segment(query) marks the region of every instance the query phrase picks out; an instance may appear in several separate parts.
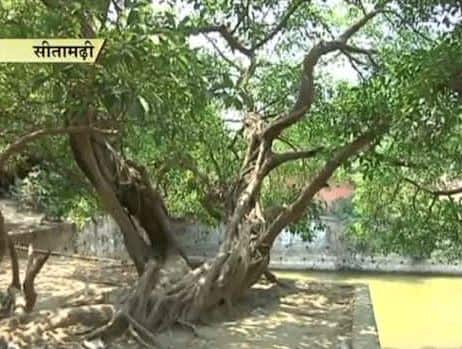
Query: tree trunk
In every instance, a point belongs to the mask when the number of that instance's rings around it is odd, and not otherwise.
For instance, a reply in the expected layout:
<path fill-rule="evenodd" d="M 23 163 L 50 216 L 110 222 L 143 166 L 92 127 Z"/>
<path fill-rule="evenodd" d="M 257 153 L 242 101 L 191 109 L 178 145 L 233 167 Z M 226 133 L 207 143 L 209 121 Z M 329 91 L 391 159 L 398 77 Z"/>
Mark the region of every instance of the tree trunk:
<path fill-rule="evenodd" d="M 5 230 L 4 223 L 4 218 L 0 209 L 0 262 L 1 262 L 5 254 L 7 246 L 7 234 Z"/>
<path fill-rule="evenodd" d="M 19 263 L 18 257 L 12 240 L 7 235 L 6 239 L 11 261 L 12 280 L 5 294 L 1 297 L 3 300 L 0 309 L 0 319 L 16 315 L 22 315 L 33 311 L 37 298 L 37 294 L 34 285 L 35 279 L 43 267 L 50 255 L 50 253 L 38 256 L 34 254 L 34 251 L 32 245 L 29 246 L 28 256 L 25 273 L 24 274 L 24 280 L 22 284 L 20 280 Z"/>
<path fill-rule="evenodd" d="M 112 148 L 102 136 L 87 134 L 85 135 L 70 135 L 70 141 L 72 150 L 76 161 L 78 165 L 90 181 L 101 199 L 103 205 L 119 226 L 123 234 L 127 250 L 135 265 L 139 274 L 143 273 L 145 264 L 153 258 L 162 263 L 171 255 L 176 255 L 182 259 L 186 259 L 178 245 L 172 231 L 173 225 L 160 195 L 152 189 L 144 169 L 120 157 Z"/>
<path fill-rule="evenodd" d="M 109 340 L 129 325 L 148 331 L 160 331 L 178 322 L 197 320 L 207 309 L 223 302 L 230 308 L 234 300 L 238 298 L 261 277 L 268 267 L 271 246 L 283 228 L 301 218 L 313 197 L 325 184 L 339 166 L 356 154 L 370 147 L 376 135 L 375 131 L 367 132 L 337 150 L 304 188 L 294 202 L 281 210 L 273 218 L 265 217 L 259 204 L 261 185 L 266 175 L 273 169 L 283 163 L 285 158 L 293 159 L 292 153 L 274 154 L 271 150 L 271 140 L 257 136 L 264 131 L 263 122 L 259 117 L 249 123 L 248 148 L 240 176 L 228 201 L 225 238 L 216 257 L 195 269 L 190 268 L 184 255 L 176 242 L 172 221 L 159 194 L 152 189 L 146 171 L 141 167 L 120 157 L 100 134 L 71 135 L 71 145 L 77 163 L 92 183 L 106 208 L 119 225 L 123 233 L 127 250 L 134 261 L 140 276 L 140 280 L 123 303 L 111 323 L 92 334 L 90 338 L 100 337 Z M 302 156 L 313 156 L 311 152 L 302 152 Z"/>
<path fill-rule="evenodd" d="M 198 320 L 203 313 L 222 302 L 229 310 L 232 306 L 233 302 L 241 297 L 247 289 L 253 285 L 267 269 L 269 261 L 269 251 L 258 244 L 258 239 L 253 239 L 254 235 L 249 228 L 253 225 L 247 224 L 242 226 L 240 238 L 230 239 L 223 243 L 217 256 L 199 267 L 186 273 L 179 273 L 178 263 L 168 257 L 161 269 L 159 265 L 149 262 L 144 272 L 136 286 L 121 306 L 119 311 L 110 324 L 99 329 L 90 335 L 88 339 L 102 338 L 106 342 L 121 334 L 121 328 L 125 328 L 130 324 L 134 327 L 142 328 L 150 333 L 164 330 L 176 323 L 189 323 Z"/>
<path fill-rule="evenodd" d="M 131 323 L 133 327 L 141 326 L 152 331 L 162 330 L 178 321 L 195 321 L 207 309 L 223 302 L 229 307 L 235 299 L 240 297 L 249 287 L 255 283 L 267 268 L 269 261 L 269 247 L 264 247 L 259 238 L 264 225 L 254 212 L 250 197 L 242 204 L 237 197 L 234 213 L 229 219 L 225 240 L 216 257 L 193 270 L 188 265 L 187 259 L 176 241 L 173 221 L 169 215 L 161 197 L 151 186 L 146 171 L 142 167 L 120 157 L 102 136 L 88 133 L 84 135 L 70 135 L 70 142 L 75 159 L 78 165 L 88 178 L 99 195 L 104 206 L 121 228 L 127 249 L 137 268 L 140 279 L 110 324 L 92 334 L 90 338 L 100 337 L 109 340 L 124 327 Z"/>

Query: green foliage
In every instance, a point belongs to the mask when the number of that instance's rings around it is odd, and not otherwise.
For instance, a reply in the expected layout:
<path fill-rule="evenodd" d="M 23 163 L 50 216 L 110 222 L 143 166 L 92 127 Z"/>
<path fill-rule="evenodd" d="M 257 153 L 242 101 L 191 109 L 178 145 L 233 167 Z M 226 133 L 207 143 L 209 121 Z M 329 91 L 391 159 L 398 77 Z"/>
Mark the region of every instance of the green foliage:
<path fill-rule="evenodd" d="M 390 44 L 381 47 L 381 65 L 371 77 L 355 85 L 343 82 L 334 82 L 321 74 L 318 81 L 318 99 L 307 120 L 297 125 L 285 135 L 286 144 L 278 143 L 278 150 L 291 150 L 289 144 L 306 150 L 322 144 L 328 148 L 318 159 L 288 165 L 272 176 L 283 179 L 289 177 L 294 184 L 305 184 L 332 151 L 367 130 L 383 127 L 387 130 L 385 135 L 369 155 L 360 157 L 343 168 L 336 176 L 338 181 L 354 180 L 357 190 L 353 204 L 337 213 L 353 222 L 349 228 L 348 237 L 353 246 L 359 251 L 379 253 L 389 253 L 394 252 L 419 258 L 435 256 L 453 259 L 462 257 L 460 219 L 461 205 L 460 198 L 436 197 L 402 179 L 408 178 L 418 183 L 423 187 L 435 190 L 460 186 L 461 162 L 462 109 L 460 96 L 462 84 L 458 78 L 462 65 L 460 53 L 462 49 L 460 28 L 446 33 L 440 32 L 436 39 L 429 41 L 409 31 Z M 282 202 L 290 202 L 290 198 L 284 199 L 280 183 L 270 185 L 278 190 L 274 197 L 283 198 Z"/>
<path fill-rule="evenodd" d="M 164 30 L 165 25 L 176 25 L 170 12 L 155 12 L 150 2 L 133 2 L 120 17 L 123 29 L 112 26 L 101 28 L 98 36 L 108 39 L 103 52 L 97 65 L 37 65 L 5 64 L 0 71 L 0 123 L 5 134 L 0 141 L 0 147 L 4 147 L 20 135 L 37 128 L 65 126 L 71 114 L 80 113 L 91 107 L 97 110 L 99 122 L 104 125 L 114 125 L 121 131 L 114 143 L 128 157 L 147 165 L 155 183 L 167 195 L 169 204 L 176 214 L 197 213 L 205 219 L 210 219 L 198 201 L 211 187 L 218 186 L 232 175 L 234 157 L 224 150 L 230 140 L 217 113 L 216 107 L 209 99 L 208 58 L 189 48 L 187 41 L 180 31 Z M 31 147 L 43 165 L 17 185 L 17 195 L 34 201 L 54 215 L 71 215 L 81 217 L 95 212 L 95 200 L 87 195 L 91 192 L 81 192 L 80 187 L 84 181 L 81 175 L 77 184 L 69 185 L 69 170 L 77 172 L 67 142 L 62 138 L 42 140 Z M 52 11 L 39 2 L 30 5 L 22 1 L 11 1 L 6 5 L 8 12 L 2 11 L 0 37 L 79 37 L 84 16 L 98 11 L 98 2 L 82 4 L 70 1 L 66 7 L 67 11 Z M 50 171 L 45 165 L 52 162 L 58 157 L 61 166 Z M 210 178 L 204 183 L 205 173 Z M 209 152 L 213 148 L 219 155 Z M 162 176 L 155 175 L 162 171 Z"/>
<path fill-rule="evenodd" d="M 393 252 L 420 258 L 429 257 L 434 253 L 444 254 L 448 258 L 457 259 L 461 257 L 461 243 L 462 233 L 458 216 L 462 207 L 460 202 L 444 198 L 438 198 L 428 193 L 417 191 L 412 185 L 397 181 L 392 175 L 388 179 L 384 173 L 384 177 L 365 180 L 360 183 L 355 202 L 359 217 L 351 227 L 350 237 L 358 247 L 369 249 L 374 252 L 389 253 Z M 383 186 L 386 180 L 393 182 L 388 186 Z"/>
<path fill-rule="evenodd" d="M 462 208 L 460 198 L 434 195 L 429 191 L 460 186 L 461 162 L 462 107 L 459 93 L 452 87 L 462 64 L 460 55 L 461 49 L 460 32 L 456 31 L 444 36 L 439 42 L 425 48 L 420 48 L 408 54 L 403 54 L 399 51 L 387 51 L 387 71 L 370 86 L 374 93 L 386 95 L 388 111 L 392 122 L 386 137 L 377 145 L 374 153 L 358 162 L 357 169 L 362 175 L 356 177 L 357 193 L 354 201 L 357 218 L 350 230 L 350 237 L 358 248 L 387 253 L 394 252 L 420 258 L 437 255 L 452 259 L 462 257 L 460 215 Z"/>
<path fill-rule="evenodd" d="M 85 222 L 88 217 L 94 216 L 98 213 L 102 213 L 98 209 L 96 200 L 89 191 L 79 190 L 71 180 L 71 177 L 67 177 L 63 176 L 58 172 L 45 168 L 36 167 L 32 169 L 26 177 L 17 181 L 11 190 L 12 196 L 20 202 L 25 205 L 41 212 L 45 212 L 48 217 L 55 218 L 67 217 L 80 226 Z"/>

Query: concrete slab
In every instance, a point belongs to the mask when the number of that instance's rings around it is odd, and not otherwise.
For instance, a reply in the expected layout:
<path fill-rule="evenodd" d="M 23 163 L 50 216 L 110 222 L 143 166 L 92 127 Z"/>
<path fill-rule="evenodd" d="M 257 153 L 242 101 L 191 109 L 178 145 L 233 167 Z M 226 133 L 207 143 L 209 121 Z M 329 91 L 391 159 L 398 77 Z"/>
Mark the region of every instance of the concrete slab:
<path fill-rule="evenodd" d="M 5 229 L 15 244 L 24 245 L 28 245 L 32 243 L 35 248 L 39 249 L 59 251 L 73 251 L 73 246 L 72 240 L 76 229 L 74 224 L 66 222 L 50 222 L 44 221 L 44 215 L 22 207 L 16 202 L 10 199 L 2 198 L 0 201 L 0 209 L 5 219 Z"/>
<path fill-rule="evenodd" d="M 355 298 L 353 312 L 352 341 L 352 349 L 379 349 L 381 348 L 374 312 L 372 302 L 370 295 L 369 286 L 362 284 L 355 284 Z"/>

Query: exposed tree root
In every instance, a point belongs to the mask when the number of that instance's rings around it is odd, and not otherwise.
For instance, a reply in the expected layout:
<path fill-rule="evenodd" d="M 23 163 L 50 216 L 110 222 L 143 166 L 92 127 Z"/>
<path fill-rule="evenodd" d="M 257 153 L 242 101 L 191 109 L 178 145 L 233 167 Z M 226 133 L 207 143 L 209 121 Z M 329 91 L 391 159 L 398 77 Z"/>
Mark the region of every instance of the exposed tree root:
<path fill-rule="evenodd" d="M 138 343 L 144 347 L 151 349 L 151 348 L 155 349 L 156 347 L 150 344 L 142 338 L 138 332 L 134 329 L 132 325 L 129 326 L 129 331 L 131 335 Z"/>
<path fill-rule="evenodd" d="M 131 334 L 135 336 L 136 337 L 137 335 L 138 340 L 144 345 L 151 349 L 154 345 L 154 347 L 159 349 L 163 349 L 163 346 L 158 342 L 153 333 L 137 322 L 134 318 L 127 314 L 127 318 L 130 323 L 129 330 L 131 329 L 133 333 Z M 153 345 L 150 344 L 145 341 L 142 337 L 148 338 L 149 340 Z"/>
<path fill-rule="evenodd" d="M 179 319 L 176 322 L 182 326 L 191 330 L 195 337 L 199 338 L 203 338 L 202 337 L 197 330 L 196 326 L 192 323 Z"/>
<path fill-rule="evenodd" d="M 79 327 L 93 328 L 101 326 L 109 321 L 114 313 L 114 306 L 107 304 L 101 305 L 91 305 L 72 308 L 61 309 L 54 311 L 42 311 L 19 315 L 8 318 L 0 322 L 0 343 L 8 343 L 15 344 L 22 348 L 29 348 L 37 346 L 40 343 L 57 343 L 63 340 L 55 338 L 56 331 L 64 330 L 67 334 L 67 339 L 69 343 L 66 342 L 69 347 L 71 342 L 81 341 L 74 328 Z"/>
<path fill-rule="evenodd" d="M 268 281 L 277 285 L 284 288 L 288 288 L 292 287 L 290 285 L 283 282 L 278 279 L 277 276 L 268 269 L 266 269 L 263 274 Z"/>
<path fill-rule="evenodd" d="M 8 236 L 7 241 L 11 260 L 12 272 L 12 281 L 7 290 L 6 294 L 2 297 L 2 301 L 0 305 L 0 319 L 3 318 L 15 315 L 20 315 L 31 312 L 36 304 L 37 294 L 34 287 L 35 278 L 43 267 L 49 256 L 49 254 L 38 256 L 35 255 L 32 245 L 29 246 L 29 249 L 24 281 L 21 286 L 18 257 L 13 242 Z"/>
<path fill-rule="evenodd" d="M 268 259 L 260 257 L 256 258 L 246 254 L 241 254 L 241 244 L 248 243 L 243 239 L 235 242 L 229 252 L 220 252 L 218 256 L 195 269 L 184 273 L 185 269 L 179 268 L 175 260 L 168 261 L 161 269 L 157 263 L 152 261 L 147 264 L 144 272 L 137 284 L 130 292 L 110 321 L 84 338 L 89 341 L 94 341 L 99 339 L 108 344 L 127 331 L 136 332 L 145 344 L 157 347 L 162 347 L 155 335 L 174 325 L 178 324 L 191 330 L 196 337 L 201 337 L 193 323 L 207 310 L 223 301 L 232 309 L 232 299 L 242 294 L 243 285 L 253 285 L 253 280 L 258 278 L 266 268 Z"/>

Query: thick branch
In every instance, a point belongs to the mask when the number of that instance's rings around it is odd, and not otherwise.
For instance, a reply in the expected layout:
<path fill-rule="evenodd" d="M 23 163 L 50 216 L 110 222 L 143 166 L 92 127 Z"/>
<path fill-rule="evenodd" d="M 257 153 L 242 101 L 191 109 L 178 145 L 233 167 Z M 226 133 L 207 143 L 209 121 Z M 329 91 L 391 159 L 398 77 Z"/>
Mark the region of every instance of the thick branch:
<path fill-rule="evenodd" d="M 110 173 L 111 165 L 101 163 L 105 158 L 97 158 L 97 153 L 95 150 L 98 144 L 95 145 L 90 135 L 86 134 L 80 138 L 73 135 L 70 136 L 70 143 L 76 162 L 83 172 L 91 182 L 99 196 L 104 207 L 117 223 L 121 229 L 128 252 L 135 264 L 138 273 L 141 275 L 144 269 L 144 265 L 152 253 L 150 247 L 140 235 L 129 214 L 121 204 L 118 199 L 114 185 L 107 177 L 115 177 Z"/>
<path fill-rule="evenodd" d="M 223 37 L 231 48 L 231 49 L 236 50 L 240 52 L 249 57 L 253 57 L 253 51 L 249 48 L 245 47 L 236 37 L 235 38 L 229 29 L 226 25 L 212 25 L 193 29 L 190 34 L 205 34 L 217 32 Z"/>
<path fill-rule="evenodd" d="M 271 245 L 272 242 L 283 228 L 289 224 L 295 222 L 301 218 L 306 210 L 315 194 L 322 188 L 338 167 L 345 163 L 348 159 L 357 154 L 372 144 L 377 134 L 371 131 L 360 136 L 350 143 L 338 150 L 318 173 L 309 184 L 305 186 L 295 201 L 279 214 L 272 223 L 263 239 L 263 243 Z"/>
<path fill-rule="evenodd" d="M 268 166 L 268 172 L 280 166 L 285 163 L 296 160 L 303 159 L 311 158 L 315 156 L 325 148 L 319 147 L 311 150 L 289 152 L 274 154 Z"/>
<path fill-rule="evenodd" d="M 450 196 L 462 193 L 462 187 L 458 187 L 460 188 L 456 188 L 447 190 L 439 190 L 433 191 L 433 194 L 439 196 Z"/>
<path fill-rule="evenodd" d="M 287 114 L 281 116 L 270 123 L 263 133 L 263 136 L 268 139 L 273 139 L 279 135 L 283 130 L 300 120 L 303 116 L 310 108 L 314 100 L 314 69 L 321 57 L 331 52 L 338 50 L 352 50 L 350 49 L 360 50 L 364 53 L 362 49 L 353 48 L 352 46 L 347 45 L 348 40 L 371 19 L 381 11 L 379 9 L 367 14 L 360 20 L 354 24 L 341 35 L 338 40 L 334 40 L 326 42 L 322 41 L 315 45 L 311 49 L 305 57 L 303 63 L 303 70 L 297 99 L 292 111 Z"/>
<path fill-rule="evenodd" d="M 350 45 L 346 44 L 343 44 L 343 48 L 342 49 L 351 53 L 363 54 L 364 55 L 370 56 L 378 53 L 378 51 L 374 49 L 368 49 L 360 47 Z"/>
<path fill-rule="evenodd" d="M 255 51 L 263 46 L 269 41 L 277 35 L 286 25 L 289 19 L 295 12 L 300 6 L 302 4 L 306 1 L 304 0 L 295 0 L 289 7 L 287 11 L 282 17 L 280 21 L 263 39 L 253 46 L 251 50 Z"/>
<path fill-rule="evenodd" d="M 42 129 L 34 131 L 22 136 L 13 143 L 7 147 L 7 149 L 0 154 L 0 170 L 4 166 L 7 160 L 12 156 L 22 151 L 26 147 L 28 143 L 35 141 L 38 139 L 48 136 L 53 136 L 67 134 L 75 134 L 79 133 L 92 132 L 109 134 L 113 134 L 116 132 L 109 130 L 103 130 L 99 129 L 89 126 L 71 126 L 73 127 L 57 128 L 52 128 Z"/>

